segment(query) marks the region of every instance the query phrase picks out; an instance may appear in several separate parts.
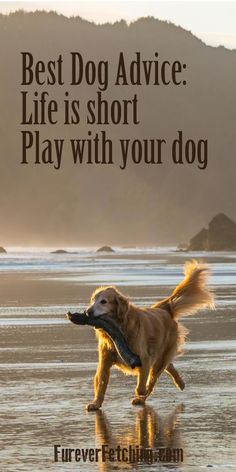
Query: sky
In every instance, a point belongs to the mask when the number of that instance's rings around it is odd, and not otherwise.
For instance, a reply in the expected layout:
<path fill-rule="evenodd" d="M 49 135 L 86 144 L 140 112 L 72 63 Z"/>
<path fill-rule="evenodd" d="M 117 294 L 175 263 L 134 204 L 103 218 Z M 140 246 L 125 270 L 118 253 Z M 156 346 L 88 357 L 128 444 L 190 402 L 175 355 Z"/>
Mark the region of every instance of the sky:
<path fill-rule="evenodd" d="M 0 2 L 0 12 L 7 13 L 20 9 L 29 11 L 40 10 L 53 10 L 66 16 L 79 16 L 90 21 L 98 23 L 113 22 L 124 19 L 128 22 L 135 21 L 138 17 L 153 16 L 163 20 L 167 20 L 190 31 L 209 45 L 216 46 L 222 45 L 230 49 L 236 49 L 236 1 L 164 1 L 142 1 L 134 0 L 120 2 L 110 0 L 109 2 L 93 1 L 89 0 L 85 1 L 69 2 L 53 0 L 49 1 L 33 1 L 29 2 L 15 1 L 10 1 Z"/>

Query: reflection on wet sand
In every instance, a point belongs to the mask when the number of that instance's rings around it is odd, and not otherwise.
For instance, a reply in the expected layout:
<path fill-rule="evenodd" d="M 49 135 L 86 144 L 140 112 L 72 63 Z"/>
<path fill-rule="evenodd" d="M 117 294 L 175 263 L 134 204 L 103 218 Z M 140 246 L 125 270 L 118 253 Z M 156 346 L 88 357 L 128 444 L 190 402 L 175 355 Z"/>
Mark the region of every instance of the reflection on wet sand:
<path fill-rule="evenodd" d="M 136 412 L 136 421 L 134 426 L 128 424 L 118 430 L 112 426 L 110 421 L 105 413 L 100 410 L 96 412 L 95 423 L 95 432 L 97 445 L 98 449 L 105 445 L 115 450 L 119 447 L 133 450 L 132 464 L 125 461 L 119 462 L 119 468 L 131 468 L 139 462 L 138 456 L 135 452 L 142 449 L 148 450 L 149 449 L 156 450 L 160 448 L 171 449 L 173 453 L 171 462 L 179 463 L 183 461 L 183 443 L 181 436 L 179 425 L 180 425 L 181 414 L 184 410 L 184 405 L 179 403 L 169 415 L 164 416 L 159 414 L 150 406 L 146 406 Z M 99 472 L 106 472 L 113 469 L 112 462 L 107 461 L 105 462 L 99 461 Z M 145 467 L 150 463 L 150 456 L 146 454 L 145 459 L 141 461 Z M 166 462 L 163 457 L 163 462 Z"/>

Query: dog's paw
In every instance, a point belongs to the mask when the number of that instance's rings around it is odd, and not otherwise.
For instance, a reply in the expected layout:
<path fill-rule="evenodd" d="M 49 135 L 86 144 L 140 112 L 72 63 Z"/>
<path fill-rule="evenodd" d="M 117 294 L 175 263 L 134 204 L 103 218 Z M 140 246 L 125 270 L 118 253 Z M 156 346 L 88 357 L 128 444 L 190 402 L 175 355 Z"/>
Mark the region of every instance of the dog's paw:
<path fill-rule="evenodd" d="M 86 406 L 87 411 L 94 411 L 99 410 L 100 406 L 101 405 L 99 405 L 95 402 L 91 403 L 90 403 L 87 405 Z"/>
<path fill-rule="evenodd" d="M 132 399 L 131 403 L 133 404 L 131 405 L 145 405 L 145 398 L 139 397 L 134 397 L 136 398 Z"/>
<path fill-rule="evenodd" d="M 175 382 L 174 380 L 175 385 L 179 390 L 183 391 L 185 387 L 185 383 L 182 378 L 178 378 Z"/>

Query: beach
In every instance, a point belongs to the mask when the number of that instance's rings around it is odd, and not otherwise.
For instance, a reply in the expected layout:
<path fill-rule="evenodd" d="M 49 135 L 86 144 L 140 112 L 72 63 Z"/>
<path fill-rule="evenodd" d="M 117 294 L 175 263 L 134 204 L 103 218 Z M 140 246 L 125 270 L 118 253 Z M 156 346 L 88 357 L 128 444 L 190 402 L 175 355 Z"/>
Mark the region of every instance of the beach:
<path fill-rule="evenodd" d="M 153 472 L 157 470 L 170 471 L 195 471 L 213 468 L 221 472 L 232 471 L 236 469 L 235 446 L 235 409 L 236 403 L 235 366 L 236 352 L 235 327 L 236 299 L 235 295 L 236 253 L 195 253 L 179 252 L 172 248 L 115 248 L 115 252 L 108 254 L 96 253 L 95 248 L 73 248 L 69 254 L 51 254 L 48 249 L 23 250 L 9 249 L 8 254 L 0 256 L 0 274 L 1 388 L 0 392 L 1 410 L 1 462 L 4 472 L 23 471 L 97 471 L 134 470 Z M 88 305 L 91 294 L 98 285 L 115 285 L 140 306 L 147 306 L 170 294 L 172 290 L 183 278 L 183 264 L 194 257 L 208 263 L 212 273 L 209 283 L 215 295 L 216 307 L 214 311 L 205 310 L 181 321 L 190 330 L 184 355 L 176 359 L 175 363 L 187 385 L 183 392 L 178 391 L 167 375 L 163 374 L 157 387 L 144 408 L 132 406 L 130 402 L 135 388 L 135 378 L 126 376 L 117 370 L 113 369 L 102 411 L 88 413 L 84 407 L 93 397 L 93 380 L 97 363 L 97 343 L 94 330 L 88 327 L 72 325 L 66 318 L 67 311 L 83 311 Z M 174 448 L 183 450 L 183 461 L 150 463 L 117 461 L 93 462 L 86 460 L 67 462 L 55 461 L 55 445 L 65 448 L 93 449 L 100 448 L 105 444 L 114 449 L 118 446 L 125 448 L 139 446 L 147 449 Z"/>

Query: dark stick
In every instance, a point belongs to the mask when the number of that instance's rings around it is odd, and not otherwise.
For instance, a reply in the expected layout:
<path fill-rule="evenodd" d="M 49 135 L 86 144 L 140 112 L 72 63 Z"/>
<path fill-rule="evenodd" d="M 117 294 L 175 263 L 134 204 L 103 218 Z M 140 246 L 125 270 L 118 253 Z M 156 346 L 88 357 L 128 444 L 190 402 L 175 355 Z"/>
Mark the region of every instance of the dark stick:
<path fill-rule="evenodd" d="M 83 313 L 72 313 L 68 312 L 67 316 L 69 320 L 76 324 L 83 325 L 87 325 L 92 326 L 97 329 L 103 329 L 109 336 L 113 341 L 116 349 L 118 353 L 123 360 L 127 365 L 133 369 L 142 365 L 139 356 L 132 352 L 129 347 L 123 334 L 118 326 L 112 319 L 107 317 L 105 318 L 100 316 L 98 317 L 89 316 Z"/>

